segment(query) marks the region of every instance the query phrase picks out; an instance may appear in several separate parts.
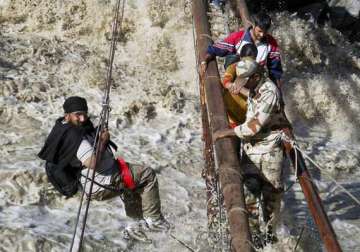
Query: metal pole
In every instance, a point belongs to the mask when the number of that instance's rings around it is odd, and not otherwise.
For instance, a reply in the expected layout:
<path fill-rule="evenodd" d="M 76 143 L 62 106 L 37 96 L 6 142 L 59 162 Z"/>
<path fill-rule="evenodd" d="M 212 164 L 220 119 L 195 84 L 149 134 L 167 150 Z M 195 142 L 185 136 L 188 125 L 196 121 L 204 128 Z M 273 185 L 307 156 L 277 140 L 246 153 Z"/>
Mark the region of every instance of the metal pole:
<path fill-rule="evenodd" d="M 234 142 L 230 139 L 221 139 L 215 143 L 215 149 L 217 154 L 218 164 L 220 172 L 220 181 L 226 207 L 229 222 L 231 238 L 231 243 L 233 251 L 242 252 L 253 251 L 250 243 L 251 239 L 248 220 L 248 216 L 245 210 L 245 203 L 243 187 L 243 179 L 240 173 L 238 155 Z M 213 133 L 217 130 L 228 128 L 228 122 L 226 116 L 226 112 L 223 100 L 219 74 L 217 67 L 216 61 L 210 61 L 205 76 L 202 76 L 204 82 L 205 96 L 205 100 L 208 112 L 208 117 L 210 124 L 210 132 Z M 192 8 L 196 33 L 197 47 L 199 54 L 199 63 L 205 56 L 207 47 L 210 42 L 210 31 L 208 19 L 206 13 L 207 7 L 203 0 L 194 0 Z"/>

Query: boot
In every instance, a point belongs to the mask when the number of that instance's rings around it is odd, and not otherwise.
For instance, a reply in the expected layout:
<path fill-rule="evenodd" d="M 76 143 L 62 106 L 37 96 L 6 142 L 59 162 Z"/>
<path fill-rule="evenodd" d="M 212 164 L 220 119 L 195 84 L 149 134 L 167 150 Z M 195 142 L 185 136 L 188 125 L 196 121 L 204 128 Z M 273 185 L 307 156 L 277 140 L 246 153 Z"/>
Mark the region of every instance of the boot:
<path fill-rule="evenodd" d="M 140 222 L 137 221 L 135 222 L 128 224 L 123 232 L 123 238 L 129 240 L 133 239 L 134 240 L 140 241 L 145 243 L 149 243 L 153 242 L 148 238 L 141 226 Z"/>
<path fill-rule="evenodd" d="M 252 239 L 253 245 L 255 249 L 263 249 L 265 245 L 264 243 L 263 236 L 261 233 L 262 232 L 257 232 L 252 234 Z"/>
<path fill-rule="evenodd" d="M 156 219 L 149 217 L 145 217 L 144 219 L 146 223 L 147 228 L 151 231 L 166 231 L 170 229 L 170 226 L 169 221 L 168 223 L 162 215 L 160 218 Z"/>
<path fill-rule="evenodd" d="M 273 229 L 271 225 L 268 225 L 267 230 L 265 236 L 265 244 L 273 244 L 277 242 L 278 240 L 275 234 L 274 234 L 272 229 Z"/>

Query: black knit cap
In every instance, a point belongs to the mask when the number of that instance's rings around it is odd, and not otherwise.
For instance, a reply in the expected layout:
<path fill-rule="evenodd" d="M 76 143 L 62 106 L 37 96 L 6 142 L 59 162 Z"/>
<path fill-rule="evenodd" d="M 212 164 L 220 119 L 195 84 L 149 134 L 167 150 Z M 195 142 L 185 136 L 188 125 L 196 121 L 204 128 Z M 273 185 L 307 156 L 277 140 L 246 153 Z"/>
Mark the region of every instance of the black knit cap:
<path fill-rule="evenodd" d="M 88 110 L 86 99 L 83 98 L 78 96 L 71 96 L 73 97 L 68 97 L 65 101 L 63 105 L 64 112 L 66 113 L 70 113 L 78 111 L 82 111 L 87 112 Z"/>

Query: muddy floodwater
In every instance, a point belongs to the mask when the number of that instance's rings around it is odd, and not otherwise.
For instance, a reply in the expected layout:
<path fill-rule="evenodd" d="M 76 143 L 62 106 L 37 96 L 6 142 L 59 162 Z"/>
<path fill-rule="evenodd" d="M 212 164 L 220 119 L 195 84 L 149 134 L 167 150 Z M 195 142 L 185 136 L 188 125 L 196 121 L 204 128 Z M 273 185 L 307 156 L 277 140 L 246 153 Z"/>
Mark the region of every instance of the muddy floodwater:
<path fill-rule="evenodd" d="M 63 115 L 62 105 L 66 97 L 76 95 L 87 97 L 91 119 L 96 123 L 100 114 L 108 63 L 114 0 L 61 1 L 57 0 L 0 0 L 0 239 L 0 251 L 67 251 L 70 247 L 80 195 L 69 199 L 58 195 L 47 181 L 43 162 L 37 155 L 56 119 Z M 119 147 L 116 154 L 131 162 L 150 166 L 156 171 L 159 181 L 163 213 L 172 226 L 170 233 L 147 233 L 154 242 L 146 244 L 123 239 L 122 232 L 129 221 L 120 198 L 91 203 L 84 244 L 86 251 L 189 251 L 182 243 L 197 251 L 211 251 L 206 241 L 207 220 L 206 213 L 206 189 L 201 174 L 204 164 L 202 156 L 202 132 L 192 22 L 188 1 L 161 0 L 128 0 L 125 4 L 121 38 L 117 46 L 113 69 L 113 82 L 110 99 L 111 107 L 109 126 L 111 138 Z M 283 88 L 287 114 L 292 122 L 299 146 L 321 166 L 322 170 L 309 166 L 343 250 L 347 252 L 360 251 L 360 206 L 341 189 L 339 185 L 360 199 L 359 145 L 360 141 L 360 43 L 351 43 L 338 31 L 328 26 L 319 27 L 286 12 L 272 13 L 274 23 L 272 33 L 280 44 L 284 69 Z M 268 247 L 264 251 L 292 251 L 302 228 L 304 232 L 297 251 L 323 251 L 317 231 L 308 211 L 299 185 L 295 183 L 285 194 L 278 243 Z M 286 169 L 285 176 L 286 185 L 290 186 L 295 179 L 291 170 Z M 329 176 L 337 180 L 335 184 Z"/>

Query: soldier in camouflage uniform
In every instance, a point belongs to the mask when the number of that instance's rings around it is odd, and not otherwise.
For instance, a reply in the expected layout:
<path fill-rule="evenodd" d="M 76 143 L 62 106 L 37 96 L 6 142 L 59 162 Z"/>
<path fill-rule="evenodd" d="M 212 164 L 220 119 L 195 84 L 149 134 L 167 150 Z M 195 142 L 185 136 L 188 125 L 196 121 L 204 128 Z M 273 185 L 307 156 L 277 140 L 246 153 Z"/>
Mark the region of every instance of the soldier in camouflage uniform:
<path fill-rule="evenodd" d="M 233 83 L 228 84 L 241 93 L 248 95 L 246 118 L 244 123 L 232 129 L 221 130 L 214 133 L 214 140 L 229 136 L 237 136 L 243 140 L 244 146 L 244 154 L 241 161 L 241 168 L 244 173 L 245 183 L 246 205 L 250 215 L 250 225 L 254 233 L 260 232 L 256 203 L 261 201 L 263 208 L 262 215 L 267 227 L 268 239 L 272 240 L 271 230 L 275 223 L 278 216 L 283 188 L 281 176 L 282 172 L 283 150 L 281 144 L 281 139 L 282 129 L 290 125 L 284 114 L 280 101 L 280 93 L 277 87 L 266 75 L 264 69 L 257 64 L 253 58 L 244 58 L 236 66 L 237 80 Z"/>

